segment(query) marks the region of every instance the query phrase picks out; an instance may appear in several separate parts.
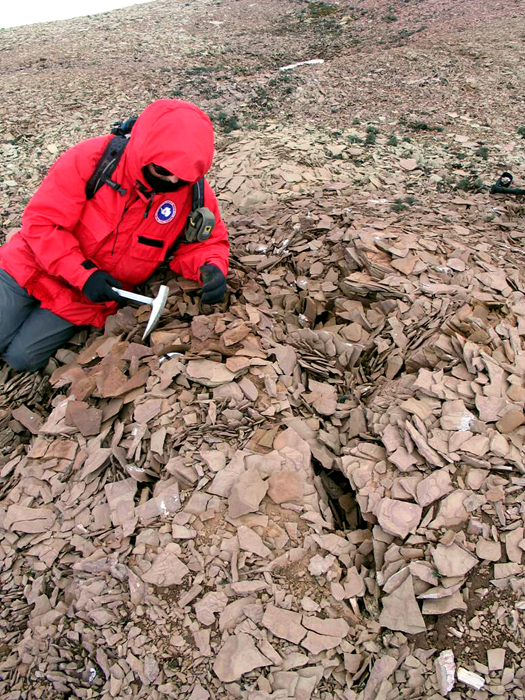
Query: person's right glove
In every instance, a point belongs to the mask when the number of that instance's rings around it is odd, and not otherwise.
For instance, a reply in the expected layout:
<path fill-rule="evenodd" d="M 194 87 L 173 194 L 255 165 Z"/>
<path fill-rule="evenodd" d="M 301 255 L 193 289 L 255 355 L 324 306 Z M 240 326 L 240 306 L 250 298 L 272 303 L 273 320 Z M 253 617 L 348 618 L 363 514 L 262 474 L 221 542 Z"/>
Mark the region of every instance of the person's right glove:
<path fill-rule="evenodd" d="M 121 297 L 111 287 L 122 288 L 122 284 L 109 274 L 101 270 L 97 270 L 87 280 L 82 289 L 84 295 L 93 302 L 121 301 Z"/>
<path fill-rule="evenodd" d="M 226 290 L 226 278 L 222 271 L 214 264 L 207 263 L 200 268 L 201 277 L 203 285 L 202 288 L 203 292 L 202 301 L 205 304 L 215 304 L 220 302 L 224 297 Z"/>

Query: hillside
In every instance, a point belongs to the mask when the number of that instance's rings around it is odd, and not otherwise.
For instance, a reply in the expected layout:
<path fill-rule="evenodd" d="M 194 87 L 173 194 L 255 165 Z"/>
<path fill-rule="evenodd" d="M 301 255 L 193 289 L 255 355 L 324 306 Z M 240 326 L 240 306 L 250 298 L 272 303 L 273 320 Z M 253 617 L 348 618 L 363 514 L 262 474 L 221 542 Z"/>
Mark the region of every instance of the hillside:
<path fill-rule="evenodd" d="M 8 700 L 42 698 L 191 698 L 398 700 L 525 698 L 525 414 L 524 198 L 488 193 L 502 171 L 512 171 L 516 187 L 525 187 L 524 30 L 525 2 L 494 3 L 417 0 L 373 1 L 231 0 L 159 1 L 87 18 L 2 30 L 0 240 L 19 230 L 23 208 L 56 157 L 75 142 L 108 132 L 111 124 L 164 97 L 193 101 L 211 115 L 217 131 L 216 155 L 210 176 L 233 244 L 227 299 L 219 308 L 202 308 L 196 286 L 161 269 L 145 288 L 170 284 L 169 310 L 149 340 L 141 343 L 145 310 L 127 307 L 109 321 L 104 333 L 81 331 L 56 357 L 54 372 L 18 375 L 0 363 L 0 696 Z M 280 69 L 315 58 L 323 62 Z"/>

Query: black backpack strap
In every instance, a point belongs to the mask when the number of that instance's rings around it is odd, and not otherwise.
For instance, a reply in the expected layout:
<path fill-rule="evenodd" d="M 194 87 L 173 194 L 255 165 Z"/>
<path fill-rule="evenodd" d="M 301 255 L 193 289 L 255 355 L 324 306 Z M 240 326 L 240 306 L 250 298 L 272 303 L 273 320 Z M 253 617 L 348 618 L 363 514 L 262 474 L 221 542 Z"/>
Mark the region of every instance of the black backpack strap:
<path fill-rule="evenodd" d="M 107 145 L 102 155 L 95 168 L 95 170 L 87 183 L 85 190 L 87 200 L 92 199 L 101 186 L 106 184 L 123 196 L 126 194 L 127 190 L 111 179 L 111 178 L 129 141 L 129 137 L 119 135 L 112 138 Z"/>
<path fill-rule="evenodd" d="M 204 178 L 202 178 L 193 185 L 192 200 L 192 212 L 204 206 Z"/>
<path fill-rule="evenodd" d="M 208 239 L 212 234 L 215 224 L 215 217 L 212 211 L 204 206 L 204 198 L 205 182 L 203 177 L 193 185 L 192 198 L 192 209 L 187 221 L 185 229 L 183 242 L 190 243 L 202 242 Z"/>

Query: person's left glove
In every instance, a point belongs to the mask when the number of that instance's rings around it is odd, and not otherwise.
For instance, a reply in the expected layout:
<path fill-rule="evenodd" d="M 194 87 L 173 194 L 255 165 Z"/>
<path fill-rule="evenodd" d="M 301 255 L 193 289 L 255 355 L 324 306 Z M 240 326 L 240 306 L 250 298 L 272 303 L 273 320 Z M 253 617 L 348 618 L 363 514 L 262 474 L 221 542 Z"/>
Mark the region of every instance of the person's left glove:
<path fill-rule="evenodd" d="M 200 268 L 200 272 L 202 280 L 202 291 L 203 289 L 202 302 L 205 304 L 215 304 L 220 302 L 224 297 L 226 290 L 226 278 L 222 271 L 215 265 L 207 263 Z"/>
<path fill-rule="evenodd" d="M 87 280 L 82 289 L 83 294 L 92 302 L 100 303 L 110 301 L 114 301 L 121 302 L 121 297 L 112 288 L 122 288 L 122 284 L 116 279 L 106 272 L 101 270 L 97 270 Z"/>

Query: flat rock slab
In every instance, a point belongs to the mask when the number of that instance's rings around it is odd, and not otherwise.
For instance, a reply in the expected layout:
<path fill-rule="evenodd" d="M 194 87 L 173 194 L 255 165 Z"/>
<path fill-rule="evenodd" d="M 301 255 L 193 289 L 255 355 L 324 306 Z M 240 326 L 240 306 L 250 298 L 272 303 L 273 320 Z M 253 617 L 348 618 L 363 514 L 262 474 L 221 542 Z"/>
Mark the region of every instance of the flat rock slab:
<path fill-rule="evenodd" d="M 261 537 L 252 529 L 246 526 L 239 526 L 238 531 L 239 547 L 243 550 L 257 555 L 263 558 L 267 558 L 271 555 L 271 551 L 263 542 Z"/>
<path fill-rule="evenodd" d="M 225 629 L 229 631 L 235 628 L 240 621 L 245 618 L 245 611 L 246 606 L 255 604 L 257 599 L 254 597 L 246 597 L 234 601 L 228 604 L 220 614 L 219 621 L 219 628 L 222 633 Z"/>
<path fill-rule="evenodd" d="M 383 608 L 379 620 L 380 625 L 391 630 L 396 630 L 411 634 L 417 634 L 426 631 L 426 626 L 422 615 L 415 597 L 412 579 L 410 574 L 405 581 L 390 595 L 383 598 Z"/>
<path fill-rule="evenodd" d="M 3 525 L 6 529 L 30 534 L 37 533 L 51 532 L 56 519 L 55 513 L 51 510 L 43 508 L 33 508 L 15 505 L 11 505 L 8 509 Z"/>
<path fill-rule="evenodd" d="M 464 523 L 468 520 L 469 514 L 465 507 L 465 500 L 472 495 L 472 491 L 457 489 L 447 496 L 440 502 L 438 512 L 436 517 L 429 525 L 429 529 L 438 529 L 442 527 L 450 527 Z"/>
<path fill-rule="evenodd" d="M 162 399 L 150 399 L 136 406 L 134 413 L 134 418 L 137 423 L 142 424 L 146 424 L 159 415 L 162 405 Z"/>
<path fill-rule="evenodd" d="M 268 483 L 262 480 L 256 468 L 252 468 L 243 473 L 234 484 L 229 497 L 228 504 L 228 515 L 234 519 L 253 512 L 257 511 L 268 489 Z"/>
<path fill-rule="evenodd" d="M 85 437 L 96 435 L 100 432 L 100 428 L 102 420 L 102 411 L 94 407 L 91 407 L 85 402 L 72 401 L 68 403 L 65 417 L 65 421 L 67 425 L 73 426 L 77 427 L 80 433 Z"/>
<path fill-rule="evenodd" d="M 460 592 L 458 591 L 449 596 L 435 599 L 424 600 L 422 610 L 423 615 L 444 615 L 449 613 L 454 610 L 467 611 L 467 606 Z"/>
<path fill-rule="evenodd" d="M 315 655 L 336 647 L 341 643 L 342 638 L 328 635 L 321 635 L 311 631 L 309 631 L 306 636 L 301 642 L 301 645 L 307 649 L 311 653 Z"/>
<path fill-rule="evenodd" d="M 505 666 L 505 661 L 506 651 L 504 648 L 488 649 L 487 652 L 487 663 L 490 671 L 499 671 L 503 670 Z"/>
<path fill-rule="evenodd" d="M 262 619 L 262 625 L 265 627 L 277 637 L 297 644 L 306 636 L 306 630 L 301 624 L 302 616 L 298 613 L 282 609 L 270 604 L 266 609 Z"/>
<path fill-rule="evenodd" d="M 221 338 L 227 348 L 238 343 L 249 335 L 250 329 L 244 322 L 240 322 L 235 327 L 231 327 L 222 334 Z"/>
<path fill-rule="evenodd" d="M 208 467 L 214 472 L 218 472 L 222 470 L 226 465 L 226 458 L 225 454 L 216 450 L 207 450 L 205 451 L 201 451 L 200 455 Z"/>
<path fill-rule="evenodd" d="M 465 574 L 478 564 L 478 559 L 467 551 L 463 549 L 453 542 L 450 546 L 438 545 L 432 552 L 432 557 L 435 565 L 441 575 L 449 577 L 463 576 Z"/>
<path fill-rule="evenodd" d="M 347 575 L 343 583 L 344 593 L 344 598 L 363 597 L 367 589 L 364 579 L 358 572 L 356 567 L 353 567 L 347 571 Z"/>
<path fill-rule="evenodd" d="M 240 633 L 229 638 L 220 650 L 213 666 L 213 670 L 221 682 L 228 683 L 239 680 L 243 674 L 248 673 L 256 668 L 272 665 L 272 662 L 267 659 L 256 647 L 252 637 L 244 633 Z"/>
<path fill-rule="evenodd" d="M 110 511 L 112 522 L 114 526 L 124 525 L 128 520 L 132 520 L 134 516 L 134 507 L 133 503 L 135 494 L 137 489 L 137 483 L 132 477 L 118 482 L 106 484 L 104 488 Z"/>
<path fill-rule="evenodd" d="M 312 576 L 319 576 L 324 574 L 331 568 L 335 561 L 335 557 L 332 555 L 327 555 L 325 558 L 317 554 L 311 558 L 308 565 L 308 569 Z"/>
<path fill-rule="evenodd" d="M 189 379 L 194 382 L 209 387 L 215 387 L 234 380 L 236 375 L 227 368 L 226 365 L 208 360 L 190 360 L 186 367 L 186 374 Z"/>
<path fill-rule="evenodd" d="M 525 531 L 523 527 L 519 527 L 509 532 L 508 532 L 505 538 L 505 547 L 509 561 L 514 563 L 521 564 L 525 549 L 525 541 L 524 537 Z M 519 546 L 522 541 L 524 542 L 523 548 Z"/>
<path fill-rule="evenodd" d="M 457 680 L 476 690 L 480 690 L 484 687 L 485 683 L 485 679 L 480 675 L 463 668 L 459 667 L 457 670 Z"/>
<path fill-rule="evenodd" d="M 500 542 L 491 541 L 483 539 L 480 539 L 476 544 L 476 554 L 479 558 L 495 562 L 500 561 L 502 554 L 502 546 Z"/>
<path fill-rule="evenodd" d="M 297 354 L 293 347 L 286 345 L 275 345 L 273 351 L 275 354 L 277 362 L 285 375 L 291 375 L 297 364 Z"/>
<path fill-rule="evenodd" d="M 42 418 L 28 408 L 24 404 L 14 410 L 12 414 L 13 418 L 17 420 L 28 430 L 33 434 L 38 434 L 40 428 L 42 424 Z"/>
<path fill-rule="evenodd" d="M 398 664 L 398 660 L 392 656 L 385 655 L 375 661 L 363 693 L 363 700 L 376 700 L 381 696 L 377 694 L 379 690 L 396 669 Z"/>
<path fill-rule="evenodd" d="M 427 506 L 451 492 L 453 488 L 450 475 L 446 469 L 441 469 L 434 472 L 429 476 L 421 481 L 416 488 L 417 502 L 423 509 Z"/>
<path fill-rule="evenodd" d="M 225 593 L 212 591 L 202 597 L 194 606 L 197 619 L 200 623 L 206 626 L 212 625 L 215 621 L 215 613 L 222 613 L 228 604 L 228 599 Z"/>
<path fill-rule="evenodd" d="M 525 421 L 525 414 L 521 408 L 516 407 L 506 412 L 496 424 L 496 428 L 502 433 L 506 434 L 512 432 L 522 425 Z"/>
<path fill-rule="evenodd" d="M 300 501 L 303 495 L 303 483 L 301 478 L 298 473 L 287 470 L 283 470 L 272 473 L 269 480 L 268 496 L 277 504 L 289 502 Z"/>
<path fill-rule="evenodd" d="M 304 615 L 302 619 L 302 625 L 309 630 L 311 630 L 321 635 L 325 635 L 343 638 L 349 633 L 350 628 L 347 622 L 341 618 L 328 618 L 324 619 L 313 616 Z"/>
<path fill-rule="evenodd" d="M 397 537 L 404 538 L 409 534 L 415 532 L 421 519 L 422 509 L 419 505 L 389 498 L 383 498 L 380 503 L 376 512 L 376 516 L 381 527 L 386 533 Z"/>
<path fill-rule="evenodd" d="M 210 697 L 210 693 L 202 687 L 200 683 L 197 681 L 190 696 L 189 696 L 188 700 L 208 700 Z"/>
<path fill-rule="evenodd" d="M 188 568 L 174 553 L 168 552 L 163 552 L 156 557 L 151 568 L 141 578 L 146 582 L 159 587 L 167 587 L 181 584 L 184 578 L 189 572 Z"/>

